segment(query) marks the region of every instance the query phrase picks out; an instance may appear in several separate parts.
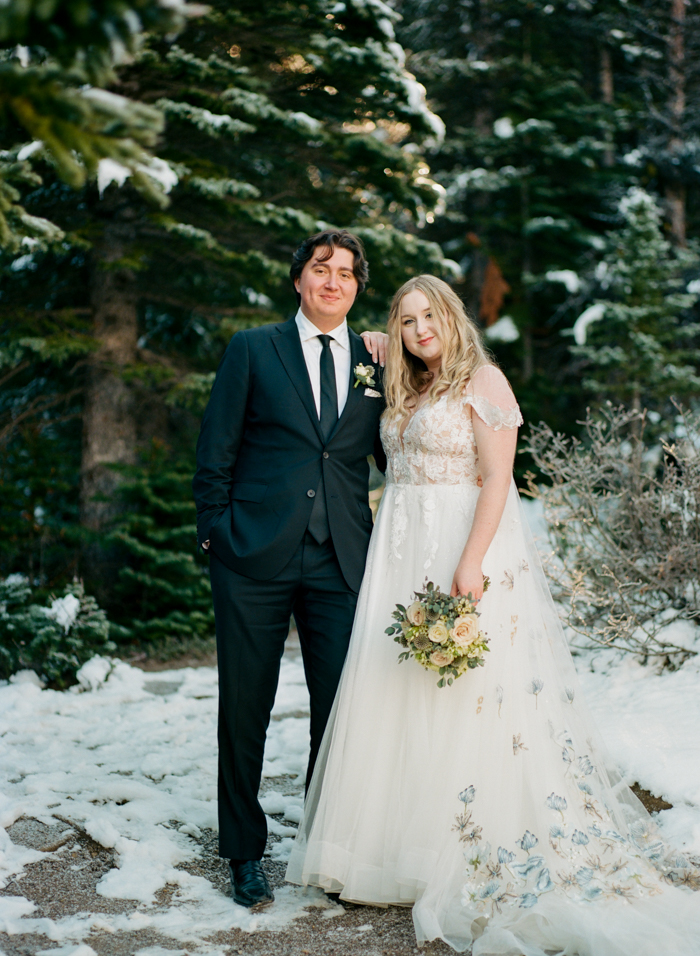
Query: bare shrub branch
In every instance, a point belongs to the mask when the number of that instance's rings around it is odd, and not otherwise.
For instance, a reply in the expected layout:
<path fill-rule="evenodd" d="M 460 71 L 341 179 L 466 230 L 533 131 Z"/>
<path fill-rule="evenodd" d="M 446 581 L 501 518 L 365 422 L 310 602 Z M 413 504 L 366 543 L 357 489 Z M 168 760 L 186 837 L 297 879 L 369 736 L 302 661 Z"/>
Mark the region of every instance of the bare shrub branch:
<path fill-rule="evenodd" d="M 542 487 L 530 480 L 530 493 L 541 500 L 555 551 L 547 569 L 556 598 L 568 607 L 567 624 L 594 644 L 617 647 L 643 657 L 662 656 L 668 666 L 676 667 L 698 652 L 668 639 L 668 625 L 686 619 L 700 625 L 700 415 L 678 410 L 675 442 L 645 443 L 646 414 L 608 405 L 595 414 L 587 413 L 584 440 L 565 438 L 540 422 L 527 438 L 528 448 L 541 472 L 552 482 Z"/>

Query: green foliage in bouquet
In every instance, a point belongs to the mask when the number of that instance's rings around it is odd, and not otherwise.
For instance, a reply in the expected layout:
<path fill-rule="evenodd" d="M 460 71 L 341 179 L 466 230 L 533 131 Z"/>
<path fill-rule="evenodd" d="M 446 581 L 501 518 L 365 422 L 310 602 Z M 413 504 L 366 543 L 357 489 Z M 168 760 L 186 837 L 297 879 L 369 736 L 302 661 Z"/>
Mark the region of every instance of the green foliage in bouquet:
<path fill-rule="evenodd" d="M 79 668 L 96 654 L 110 654 L 117 649 L 109 637 L 110 626 L 105 613 L 92 596 L 86 595 L 82 583 L 76 580 L 65 588 L 62 596 L 54 599 L 49 606 L 42 606 L 32 602 L 32 589 L 27 578 L 20 574 L 12 574 L 0 582 L 0 678 L 6 679 L 19 670 L 33 669 L 42 680 L 57 688 L 63 688 L 75 682 L 75 675 Z"/>
<path fill-rule="evenodd" d="M 399 654 L 399 663 L 413 657 L 423 668 L 438 672 L 440 676 L 437 686 L 441 688 L 452 683 L 468 670 L 485 664 L 484 653 L 489 650 L 487 636 L 479 630 L 477 606 L 470 593 L 466 596 L 453 597 L 442 592 L 439 587 L 426 580 L 424 592 L 414 592 L 414 602 L 407 608 L 398 603 L 392 615 L 396 622 L 384 631 L 407 650 Z M 484 591 L 489 587 L 489 578 L 484 579 Z"/>

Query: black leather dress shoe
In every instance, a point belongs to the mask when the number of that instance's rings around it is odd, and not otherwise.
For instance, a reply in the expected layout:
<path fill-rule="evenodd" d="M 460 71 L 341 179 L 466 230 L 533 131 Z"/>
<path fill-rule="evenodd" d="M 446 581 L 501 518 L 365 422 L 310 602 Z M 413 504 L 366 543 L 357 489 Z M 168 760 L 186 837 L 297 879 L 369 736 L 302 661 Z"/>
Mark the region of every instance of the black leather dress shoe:
<path fill-rule="evenodd" d="M 274 899 L 273 893 L 260 861 L 230 861 L 230 870 L 233 899 L 239 904 L 248 908 L 259 907 L 272 903 Z"/>

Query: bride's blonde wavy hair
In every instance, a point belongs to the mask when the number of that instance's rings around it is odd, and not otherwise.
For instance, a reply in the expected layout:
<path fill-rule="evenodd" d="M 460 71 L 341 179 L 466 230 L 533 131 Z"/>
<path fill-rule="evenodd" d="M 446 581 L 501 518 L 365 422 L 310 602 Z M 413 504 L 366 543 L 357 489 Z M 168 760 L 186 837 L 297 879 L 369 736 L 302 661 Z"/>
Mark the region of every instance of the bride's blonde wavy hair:
<path fill-rule="evenodd" d="M 401 304 L 404 296 L 415 290 L 423 292 L 430 304 L 432 320 L 442 346 L 442 360 L 440 370 L 429 390 L 427 401 L 432 404 L 444 393 L 458 395 L 477 370 L 483 366 L 494 364 L 482 341 L 478 327 L 468 315 L 461 300 L 447 283 L 433 275 L 420 275 L 407 281 L 394 295 L 387 324 L 388 346 L 386 369 L 384 379 L 388 415 L 393 417 L 399 414 L 408 415 L 418 400 L 419 395 L 431 377 L 423 361 L 410 353 L 403 344 L 401 333 Z"/>

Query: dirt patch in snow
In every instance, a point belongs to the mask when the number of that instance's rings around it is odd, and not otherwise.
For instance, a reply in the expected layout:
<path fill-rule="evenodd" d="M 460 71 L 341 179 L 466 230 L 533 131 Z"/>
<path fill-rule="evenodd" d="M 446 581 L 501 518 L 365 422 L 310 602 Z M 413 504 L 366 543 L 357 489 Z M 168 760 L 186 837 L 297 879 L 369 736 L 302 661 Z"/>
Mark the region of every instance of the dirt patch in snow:
<path fill-rule="evenodd" d="M 60 820 L 50 826 L 36 820 L 21 818 L 8 831 L 13 842 L 49 853 L 45 858 L 26 867 L 23 876 L 0 891 L 1 896 L 22 896 L 36 904 L 34 916 L 54 919 L 80 913 L 133 913 L 143 908 L 141 904 L 101 897 L 96 891 L 98 882 L 114 864 L 114 853 L 94 842 L 87 834 Z M 282 930 L 249 932 L 238 930 L 215 934 L 210 939 L 211 953 L 244 954 L 255 956 L 407 956 L 418 952 L 409 908 L 390 907 L 385 909 L 343 904 L 334 910 L 314 911 Z M 42 951 L 58 950 L 64 956 L 76 951 L 76 956 L 88 956 L 86 944 L 100 956 L 132 956 L 145 950 L 144 956 L 167 956 L 167 951 L 174 954 L 207 953 L 201 946 L 190 948 L 152 930 L 110 933 L 98 929 L 86 936 L 84 943 L 67 947 L 52 941 L 47 935 L 22 933 L 0 934 L 0 947 L 5 956 L 33 956 Z M 223 894 L 230 894 L 227 865 L 218 855 L 217 833 L 203 830 L 197 840 L 202 854 L 197 859 L 180 866 L 194 875 L 204 877 Z M 264 865 L 273 886 L 284 886 L 285 862 L 266 859 Z M 452 953 L 443 943 L 432 943 L 420 950 L 426 956 Z M 173 888 L 169 886 L 159 894 L 156 908 L 168 909 Z M 271 835 L 268 850 L 278 839 Z"/>

